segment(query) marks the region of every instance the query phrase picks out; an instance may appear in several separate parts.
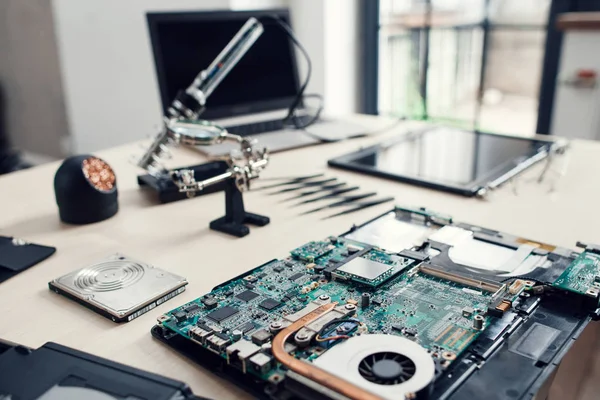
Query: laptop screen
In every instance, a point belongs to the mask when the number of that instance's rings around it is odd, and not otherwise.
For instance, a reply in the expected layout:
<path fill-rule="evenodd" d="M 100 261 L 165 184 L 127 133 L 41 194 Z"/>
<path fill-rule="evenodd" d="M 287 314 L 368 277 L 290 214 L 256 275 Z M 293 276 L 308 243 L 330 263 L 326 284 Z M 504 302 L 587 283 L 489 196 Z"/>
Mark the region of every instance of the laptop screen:
<path fill-rule="evenodd" d="M 161 96 L 163 111 L 167 109 L 179 90 L 186 89 L 201 70 L 206 69 L 242 26 L 250 16 L 254 16 L 260 20 L 260 16 L 276 14 L 289 24 L 289 12 L 284 10 L 247 11 L 164 13 L 151 13 L 147 15 Z M 280 109 L 289 107 L 299 88 L 297 67 L 293 45 L 282 29 L 269 19 L 261 20 L 264 25 L 264 32 L 246 54 L 224 79 L 207 100 L 206 109 L 201 118 L 212 119 Z"/>

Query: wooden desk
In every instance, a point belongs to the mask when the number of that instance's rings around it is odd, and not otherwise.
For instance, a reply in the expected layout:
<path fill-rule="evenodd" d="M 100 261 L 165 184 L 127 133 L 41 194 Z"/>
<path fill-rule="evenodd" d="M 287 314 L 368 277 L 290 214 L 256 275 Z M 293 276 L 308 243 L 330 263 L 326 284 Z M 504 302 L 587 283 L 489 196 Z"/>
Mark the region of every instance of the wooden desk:
<path fill-rule="evenodd" d="M 321 221 L 322 213 L 299 217 L 299 210 L 280 203 L 282 196 L 267 196 L 264 191 L 245 194 L 247 210 L 271 216 L 271 224 L 262 228 L 253 228 L 249 236 L 238 239 L 208 230 L 208 222 L 223 215 L 223 194 L 215 194 L 164 205 L 157 204 L 151 195 L 137 188 L 136 175 L 141 172 L 127 161 L 131 154 L 142 154 L 137 143 L 97 153 L 115 168 L 118 179 L 120 212 L 105 222 L 84 226 L 68 226 L 60 223 L 53 194 L 53 177 L 59 163 L 50 164 L 0 177 L 0 234 L 21 237 L 28 240 L 57 247 L 57 253 L 49 259 L 0 285 L 0 313 L 3 317 L 0 327 L 0 337 L 33 347 L 52 341 L 187 382 L 197 394 L 220 399 L 247 398 L 244 393 L 193 364 L 153 339 L 149 332 L 159 315 L 209 291 L 217 284 L 276 257 L 285 257 L 288 251 L 308 241 L 343 232 L 354 223 L 361 223 L 392 208 L 392 203 L 342 217 Z M 519 195 L 515 195 L 511 184 L 496 191 L 488 200 L 472 199 L 353 173 L 330 169 L 326 165 L 327 159 L 420 125 L 416 123 L 403 123 L 390 132 L 380 136 L 301 149 L 274 155 L 264 177 L 293 176 L 322 172 L 360 186 L 363 191 L 376 191 L 385 196 L 394 195 L 398 205 L 422 206 L 454 216 L 458 220 L 472 223 L 567 247 L 574 248 L 576 240 L 600 243 L 598 204 L 600 196 L 600 142 L 573 141 L 568 172 L 557 184 L 557 190 L 549 194 L 547 185 L 530 183 L 541 171 L 540 164 L 518 180 Z M 123 253 L 187 277 L 190 283 L 184 293 L 130 323 L 118 325 L 48 290 L 47 283 L 54 278 L 101 259 L 115 252 Z M 175 158 L 179 166 L 202 162 L 202 157 L 190 150 L 178 150 Z M 390 122 L 374 117 L 356 116 L 377 129 Z"/>

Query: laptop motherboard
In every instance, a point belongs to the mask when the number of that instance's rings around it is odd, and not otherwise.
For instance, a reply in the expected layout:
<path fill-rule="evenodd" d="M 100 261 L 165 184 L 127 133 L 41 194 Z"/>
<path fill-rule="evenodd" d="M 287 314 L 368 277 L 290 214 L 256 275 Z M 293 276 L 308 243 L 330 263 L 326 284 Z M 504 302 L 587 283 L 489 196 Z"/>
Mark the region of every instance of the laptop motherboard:
<path fill-rule="evenodd" d="M 462 223 L 423 209 L 414 210 L 398 208 L 342 235 L 311 242 L 291 251 L 289 256 L 269 262 L 215 288 L 212 292 L 160 316 L 152 335 L 206 367 L 261 398 L 388 399 L 487 398 L 528 398 L 533 396 L 571 344 L 572 340 L 596 314 L 600 290 L 600 249 L 590 246 L 582 253 Z"/>

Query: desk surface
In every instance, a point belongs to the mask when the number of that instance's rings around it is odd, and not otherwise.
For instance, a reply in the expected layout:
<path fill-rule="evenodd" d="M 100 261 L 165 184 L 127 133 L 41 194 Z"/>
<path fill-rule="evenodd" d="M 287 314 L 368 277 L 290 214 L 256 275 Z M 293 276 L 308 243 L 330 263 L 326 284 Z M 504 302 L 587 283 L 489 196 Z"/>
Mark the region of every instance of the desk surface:
<path fill-rule="evenodd" d="M 392 208 L 391 203 L 334 219 L 322 220 L 323 212 L 299 217 L 299 210 L 280 203 L 282 196 L 268 196 L 263 192 L 251 192 L 245 195 L 247 210 L 271 216 L 271 225 L 253 229 L 248 237 L 238 239 L 208 230 L 208 223 L 223 214 L 223 195 L 219 193 L 164 205 L 157 204 L 152 195 L 137 188 L 136 176 L 140 171 L 127 161 L 132 154 L 142 154 L 138 143 L 97 153 L 115 169 L 118 178 L 120 212 L 109 220 L 86 226 L 67 226 L 59 221 L 53 190 L 53 178 L 58 162 L 0 177 L 0 234 L 19 237 L 38 243 L 57 247 L 57 253 L 49 259 L 0 285 L 0 310 L 4 323 L 0 325 L 0 338 L 35 347 L 53 341 L 117 361 L 187 382 L 197 394 L 220 399 L 245 398 L 244 393 L 193 364 L 153 339 L 149 332 L 159 315 L 207 292 L 219 283 L 274 258 L 286 256 L 288 251 L 308 241 L 344 232 L 354 223 L 361 223 Z M 377 178 L 328 168 L 327 159 L 379 141 L 386 137 L 417 127 L 418 123 L 402 123 L 390 131 L 378 136 L 312 147 L 274 154 L 264 177 L 295 176 L 321 172 L 360 186 L 363 191 L 377 191 L 383 196 L 395 196 L 397 205 L 426 207 L 452 216 L 458 220 L 517 234 L 537 240 L 573 248 L 577 240 L 600 243 L 600 231 L 593 221 L 599 222 L 598 203 L 600 196 L 600 143 L 574 140 L 566 159 L 557 159 L 556 166 L 568 160 L 568 169 L 551 192 L 549 184 L 538 184 L 534 182 L 543 167 L 538 165 L 518 179 L 516 184 L 508 184 L 494 192 L 487 200 L 468 198 Z M 101 259 L 114 252 L 120 252 L 184 276 L 191 282 L 184 293 L 130 323 L 118 325 L 48 290 L 47 283 L 54 278 Z M 203 157 L 191 150 L 177 149 L 175 158 L 179 166 L 202 163 Z M 390 125 L 390 121 L 375 117 L 355 116 L 375 129 Z"/>

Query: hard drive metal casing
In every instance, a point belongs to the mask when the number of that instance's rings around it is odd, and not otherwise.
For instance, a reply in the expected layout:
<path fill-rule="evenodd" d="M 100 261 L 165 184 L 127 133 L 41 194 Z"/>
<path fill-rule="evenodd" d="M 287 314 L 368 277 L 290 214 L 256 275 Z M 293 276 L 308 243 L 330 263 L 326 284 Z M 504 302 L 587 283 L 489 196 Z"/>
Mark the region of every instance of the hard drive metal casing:
<path fill-rule="evenodd" d="M 128 322 L 136 318 L 184 291 L 188 282 L 185 278 L 133 259 L 120 254 L 115 254 L 100 262 L 72 272 L 49 282 L 49 289 L 63 295 L 116 322 Z"/>

